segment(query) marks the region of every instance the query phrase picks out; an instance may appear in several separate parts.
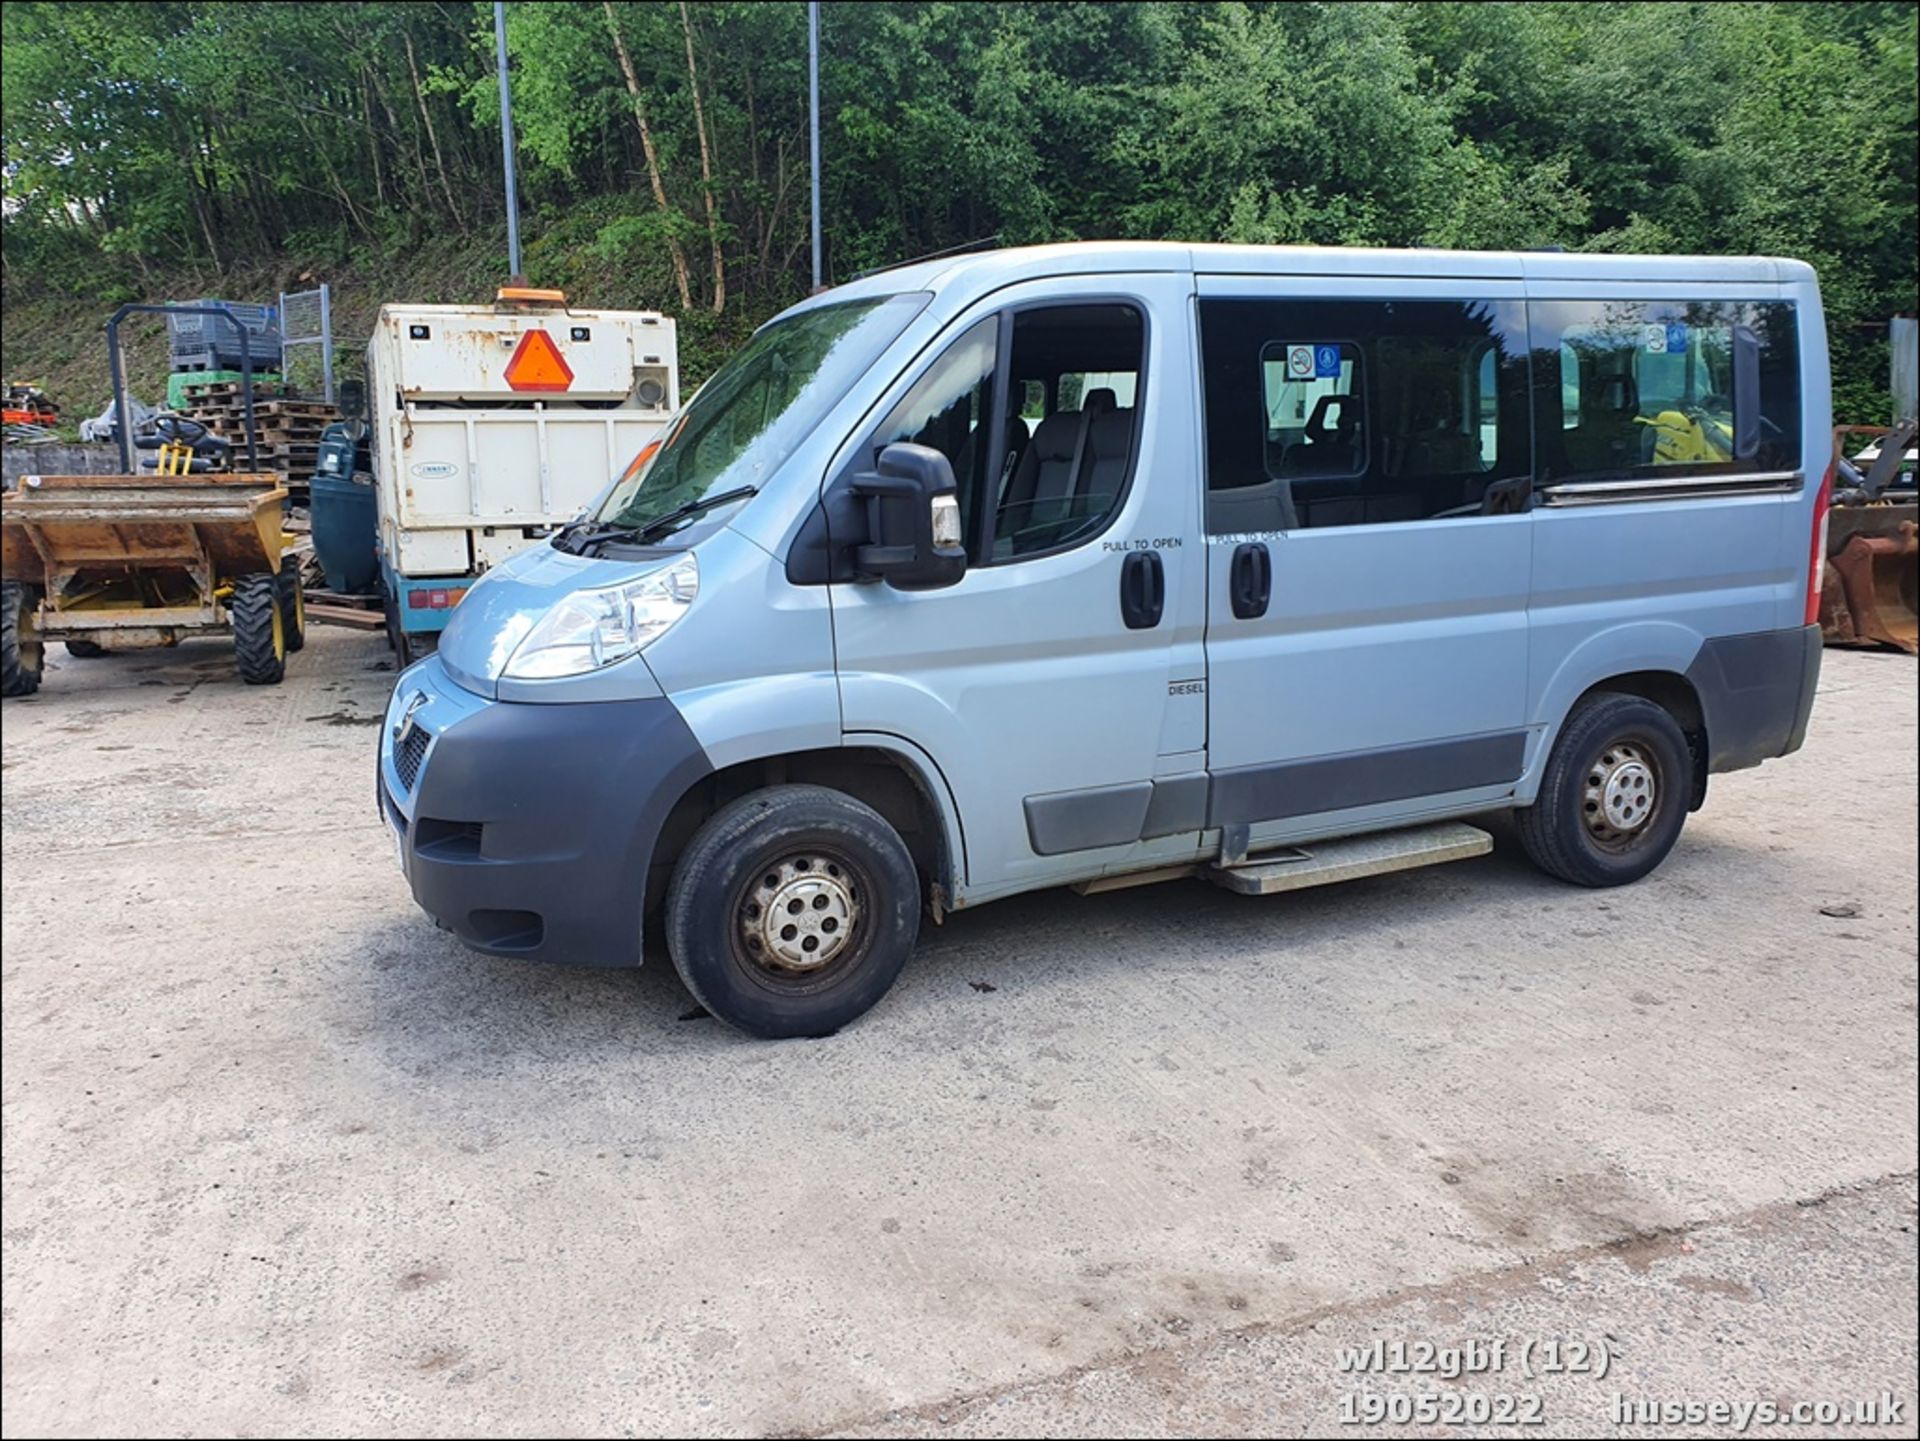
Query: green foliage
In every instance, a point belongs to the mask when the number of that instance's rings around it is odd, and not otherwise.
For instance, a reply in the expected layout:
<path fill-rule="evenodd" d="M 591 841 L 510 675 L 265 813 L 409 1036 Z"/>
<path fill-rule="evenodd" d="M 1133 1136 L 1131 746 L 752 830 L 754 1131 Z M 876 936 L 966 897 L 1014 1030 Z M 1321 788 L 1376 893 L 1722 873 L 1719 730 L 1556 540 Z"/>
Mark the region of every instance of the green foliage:
<path fill-rule="evenodd" d="M 1884 419 L 1885 349 L 1872 325 L 1916 305 L 1916 6 L 1910 3 L 1313 4 L 971 0 L 823 5 L 825 231 L 829 279 L 993 236 L 1008 244 L 1092 237 L 1785 254 L 1816 264 L 1830 311 L 1838 404 L 1846 419 Z M 294 264 L 371 277 L 437 275 L 479 291 L 499 277 L 503 211 L 491 3 L 464 0 L 365 5 L 211 0 L 9 0 L 1 14 L 5 282 L 10 312 L 26 294 L 95 301 Z M 605 5 L 518 1 L 507 6 L 527 272 L 598 301 L 683 311 L 672 251 L 684 255 L 692 310 L 679 316 L 691 374 L 808 287 L 805 6 L 789 3 L 632 3 L 611 6 L 656 154 L 650 167 Z M 719 315 L 685 24 L 691 25 L 728 299 Z"/>

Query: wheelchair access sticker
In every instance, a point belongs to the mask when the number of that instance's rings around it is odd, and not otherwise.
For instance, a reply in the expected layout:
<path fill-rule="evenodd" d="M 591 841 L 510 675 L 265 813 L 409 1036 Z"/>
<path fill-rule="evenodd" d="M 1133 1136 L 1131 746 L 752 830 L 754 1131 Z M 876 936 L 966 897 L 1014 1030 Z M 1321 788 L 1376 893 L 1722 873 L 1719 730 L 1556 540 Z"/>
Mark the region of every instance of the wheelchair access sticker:
<path fill-rule="evenodd" d="M 1340 371 L 1340 353 L 1338 345 L 1324 344 L 1315 347 L 1314 356 L 1316 378 L 1338 378 Z"/>
<path fill-rule="evenodd" d="M 1648 323 L 1644 327 L 1643 336 L 1644 350 L 1650 354 L 1684 354 L 1688 347 L 1688 332 L 1685 324 Z"/>

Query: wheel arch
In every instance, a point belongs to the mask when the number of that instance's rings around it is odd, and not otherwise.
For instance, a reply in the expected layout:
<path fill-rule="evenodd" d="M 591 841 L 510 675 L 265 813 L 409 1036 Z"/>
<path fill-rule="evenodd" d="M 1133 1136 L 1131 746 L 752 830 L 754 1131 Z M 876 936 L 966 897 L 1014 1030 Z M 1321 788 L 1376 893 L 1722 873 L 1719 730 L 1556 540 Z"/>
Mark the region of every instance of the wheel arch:
<path fill-rule="evenodd" d="M 1552 728 L 1543 737 L 1535 764 L 1530 767 L 1524 788 L 1528 804 L 1536 794 L 1545 762 L 1570 716 L 1591 697 L 1603 693 L 1630 694 L 1652 702 L 1668 712 L 1683 733 L 1693 765 L 1688 810 L 1699 811 L 1706 797 L 1711 749 L 1703 701 L 1693 682 L 1684 673 L 1663 669 L 1626 671 L 1596 680 L 1572 698 Z"/>
<path fill-rule="evenodd" d="M 1534 800 L 1551 751 L 1576 707 L 1596 692 L 1613 691 L 1637 695 L 1667 709 L 1686 736 L 1695 771 L 1690 809 L 1698 809 L 1704 798 L 1711 751 L 1703 699 L 1688 672 L 1705 644 L 1702 634 L 1690 627 L 1668 621 L 1646 621 L 1612 627 L 1590 636 L 1570 651 L 1540 689 L 1532 719 L 1542 730 L 1516 792 L 1516 802 L 1524 807 Z"/>
<path fill-rule="evenodd" d="M 1624 673 L 1595 682 L 1573 702 L 1576 707 L 1594 694 L 1605 692 L 1635 695 L 1658 705 L 1672 716 L 1685 737 L 1692 762 L 1692 793 L 1689 799 L 1689 811 L 1698 811 L 1705 800 L 1709 767 L 1710 741 L 1701 696 L 1691 680 L 1683 674 L 1662 670 L 1649 670 Z"/>
<path fill-rule="evenodd" d="M 900 738 L 876 734 L 849 736 L 843 745 L 771 753 L 733 762 L 696 780 L 677 798 L 662 825 L 650 859 L 645 905 L 649 915 L 662 903 L 677 860 L 706 819 L 735 798 L 772 785 L 795 783 L 818 785 L 853 797 L 870 806 L 900 833 L 933 900 L 937 915 L 949 907 L 965 872 L 964 844 L 949 787 L 929 758 Z"/>

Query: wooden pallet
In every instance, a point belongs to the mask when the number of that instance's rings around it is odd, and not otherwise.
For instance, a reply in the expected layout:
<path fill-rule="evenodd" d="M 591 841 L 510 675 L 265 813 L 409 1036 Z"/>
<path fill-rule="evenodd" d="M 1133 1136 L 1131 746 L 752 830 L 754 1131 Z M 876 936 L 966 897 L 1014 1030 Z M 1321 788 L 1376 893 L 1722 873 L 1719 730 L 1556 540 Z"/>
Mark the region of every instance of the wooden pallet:
<path fill-rule="evenodd" d="M 209 399 L 228 396 L 244 398 L 245 388 L 241 382 L 213 382 L 185 386 L 182 391 L 189 400 Z M 262 383 L 253 385 L 253 391 L 256 401 L 271 398 L 289 398 L 284 383 Z"/>
<path fill-rule="evenodd" d="M 321 402 L 301 401 L 269 398 L 255 401 L 256 419 L 272 416 L 291 420 L 327 423 L 337 417 L 336 409 Z M 222 416 L 245 417 L 244 400 L 193 400 L 188 408 L 191 412 Z"/>

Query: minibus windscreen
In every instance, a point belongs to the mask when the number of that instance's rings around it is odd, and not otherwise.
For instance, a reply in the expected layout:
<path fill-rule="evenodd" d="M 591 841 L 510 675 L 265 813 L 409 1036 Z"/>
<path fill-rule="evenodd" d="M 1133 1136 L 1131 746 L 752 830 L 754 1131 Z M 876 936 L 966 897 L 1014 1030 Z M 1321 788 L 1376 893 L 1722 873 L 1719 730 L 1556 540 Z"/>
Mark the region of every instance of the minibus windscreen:
<path fill-rule="evenodd" d="M 811 308 L 763 327 L 688 403 L 648 462 L 610 490 L 592 518 L 598 527 L 641 530 L 679 512 L 682 523 L 672 528 L 658 527 L 647 536 L 655 544 L 695 524 L 721 519 L 730 507 L 760 488 L 924 306 L 929 296 L 918 292 Z M 707 508 L 693 502 L 737 494 L 733 499 Z"/>

